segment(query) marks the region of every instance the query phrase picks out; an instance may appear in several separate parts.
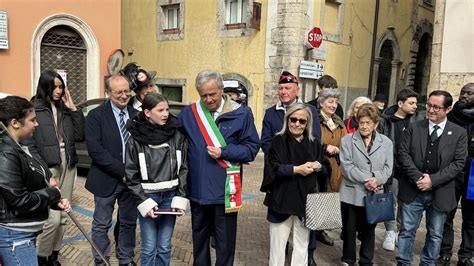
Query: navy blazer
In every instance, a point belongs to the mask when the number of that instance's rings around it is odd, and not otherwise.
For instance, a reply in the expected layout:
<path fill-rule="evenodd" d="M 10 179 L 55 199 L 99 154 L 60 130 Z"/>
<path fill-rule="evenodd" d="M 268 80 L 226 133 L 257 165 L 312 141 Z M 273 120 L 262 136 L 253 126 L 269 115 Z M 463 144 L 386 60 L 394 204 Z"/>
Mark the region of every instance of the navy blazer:
<path fill-rule="evenodd" d="M 85 130 L 87 150 L 92 161 L 87 177 L 85 188 L 96 196 L 103 197 L 110 196 L 116 188 L 119 183 L 122 182 L 125 175 L 125 169 L 123 161 L 122 139 L 119 127 L 114 116 L 110 99 L 100 106 L 92 110 L 87 116 Z M 137 112 L 132 106 L 127 106 L 130 120 Z"/>
<path fill-rule="evenodd" d="M 432 183 L 433 201 L 433 205 L 436 210 L 443 212 L 450 211 L 457 207 L 457 202 L 455 198 L 455 178 L 459 172 L 463 169 L 467 155 L 467 135 L 465 129 L 449 121 L 448 120 L 440 139 L 438 150 L 438 157 L 439 171 L 430 175 Z M 416 183 L 422 175 L 421 171 L 428 143 L 429 127 L 428 119 L 425 119 L 411 124 L 409 128 L 403 132 L 400 141 L 398 151 L 398 159 L 403 172 L 402 176 L 400 176 L 400 185 L 398 197 L 403 202 L 408 203 L 412 202 L 420 191 L 417 187 Z"/>

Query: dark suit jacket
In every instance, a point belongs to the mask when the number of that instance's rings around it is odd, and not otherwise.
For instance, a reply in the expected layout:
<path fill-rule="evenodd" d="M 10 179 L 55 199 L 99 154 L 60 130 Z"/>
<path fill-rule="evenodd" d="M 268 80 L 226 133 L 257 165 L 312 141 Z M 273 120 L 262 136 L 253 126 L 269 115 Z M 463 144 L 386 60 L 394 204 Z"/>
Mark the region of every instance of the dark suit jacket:
<path fill-rule="evenodd" d="M 110 100 L 100 106 L 92 110 L 87 116 L 85 129 L 86 137 L 86 143 L 89 155 L 92 160 L 86 181 L 85 188 L 96 196 L 103 197 L 110 196 L 117 186 L 122 180 L 125 175 L 125 169 L 123 161 L 122 142 L 120 130 L 114 116 Z M 127 106 L 130 120 L 136 114 L 136 110 L 129 106 Z"/>
<path fill-rule="evenodd" d="M 448 120 L 440 139 L 438 150 L 438 154 L 439 172 L 430 175 L 432 183 L 433 201 L 434 208 L 439 211 L 446 212 L 451 210 L 457 207 L 457 202 L 455 198 L 455 176 L 463 169 L 467 154 L 467 135 L 465 129 L 449 121 Z M 428 143 L 429 123 L 427 119 L 425 119 L 411 124 L 409 128 L 403 132 L 401 138 L 397 155 L 400 165 L 403 170 L 403 174 L 400 178 L 400 184 L 398 198 L 403 202 L 408 203 L 412 202 L 420 191 L 417 187 L 416 183 L 422 175 L 421 171 Z"/>

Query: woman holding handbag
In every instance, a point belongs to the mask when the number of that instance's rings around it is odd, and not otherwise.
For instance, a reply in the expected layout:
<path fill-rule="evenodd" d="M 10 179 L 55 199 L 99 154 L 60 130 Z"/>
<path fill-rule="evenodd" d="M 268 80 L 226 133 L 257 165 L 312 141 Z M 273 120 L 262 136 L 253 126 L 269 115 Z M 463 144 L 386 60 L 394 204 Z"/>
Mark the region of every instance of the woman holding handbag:
<path fill-rule="evenodd" d="M 322 165 L 323 157 L 323 152 L 319 141 L 313 138 L 312 130 L 313 126 L 312 111 L 303 104 L 295 104 L 286 112 L 282 130 L 276 134 L 271 143 L 265 159 L 264 178 L 260 190 L 266 193 L 264 203 L 268 208 L 267 219 L 270 223 L 270 260 L 269 265 L 285 265 L 285 248 L 292 227 L 293 229 L 293 249 L 291 265 L 306 265 L 308 257 L 307 251 L 309 238 L 309 230 L 303 226 L 302 219 L 305 215 L 306 200 L 309 193 L 318 192 L 321 185 L 318 181 L 326 181 L 327 167 Z"/>
<path fill-rule="evenodd" d="M 343 249 L 342 262 L 351 265 L 355 265 L 356 261 L 356 235 L 361 240 L 361 244 L 359 252 L 359 265 L 373 265 L 375 230 L 376 224 L 368 224 L 366 216 L 366 211 L 364 203 L 364 197 L 371 193 L 384 192 L 379 189 L 388 179 L 391 176 L 393 164 L 393 146 L 391 140 L 384 135 L 376 133 L 375 128 L 377 127 L 379 119 L 379 112 L 376 106 L 372 104 L 363 104 L 358 111 L 356 117 L 359 125 L 358 130 L 351 134 L 347 135 L 342 139 L 340 157 L 343 178 L 340 189 L 341 208 L 341 212 L 343 224 L 342 234 L 343 242 Z"/>

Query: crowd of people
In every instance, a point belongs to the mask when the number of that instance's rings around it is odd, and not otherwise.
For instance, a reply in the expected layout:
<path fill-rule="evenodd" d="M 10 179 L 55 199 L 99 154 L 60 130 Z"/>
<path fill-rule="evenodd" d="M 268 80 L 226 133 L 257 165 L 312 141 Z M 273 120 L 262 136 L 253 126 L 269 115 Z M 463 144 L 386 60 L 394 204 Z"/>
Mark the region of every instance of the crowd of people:
<path fill-rule="evenodd" d="M 206 69 L 197 75 L 195 85 L 199 99 L 182 110 L 178 117 L 170 114 L 168 99 L 155 91 L 155 71 L 147 71 L 130 62 L 121 72 L 106 79 L 105 90 L 109 100 L 88 113 L 87 120 L 76 106 L 61 76 L 54 71 L 44 71 L 40 76 L 36 94 L 30 101 L 13 95 L 0 100 L 1 140 L 0 145 L 0 261 L 5 265 L 61 265 L 58 259 L 75 182 L 77 157 L 75 143 L 85 140 L 91 161 L 85 188 L 93 194 L 95 206 L 92 225 L 93 257 L 96 265 L 107 265 L 113 246 L 120 265 L 134 265 L 137 220 L 140 227 L 142 265 L 171 265 L 172 237 L 176 220 L 191 208 L 194 265 L 211 265 L 211 246 L 215 247 L 216 265 L 234 265 L 238 213 L 242 206 L 242 164 L 252 162 L 260 148 L 264 151 L 264 174 L 260 190 L 264 193 L 270 232 L 269 265 L 284 265 L 289 249 L 289 236 L 293 233 L 291 265 L 317 265 L 314 256 L 317 242 L 334 246 L 334 240 L 323 230 L 310 230 L 304 224 L 308 194 L 330 192 L 339 194 L 342 225 L 340 238 L 343 242 L 341 261 L 343 265 L 373 265 L 376 223 L 368 223 L 364 197 L 390 191 L 393 195 L 394 220 L 384 222 L 386 230 L 382 248 L 394 252 L 398 244 L 397 265 L 413 264 L 413 243 L 424 212 L 427 230 L 425 243 L 420 258 L 420 265 L 450 265 L 453 248 L 453 221 L 460 199 L 462 212 L 462 240 L 458 255 L 458 265 L 473 265 L 474 239 L 474 170 L 472 159 L 474 155 L 474 82 L 461 87 L 459 100 L 454 104 L 450 93 L 436 89 L 429 94 L 425 109 L 419 106 L 417 93 L 410 89 L 400 89 L 394 106 L 386 107 L 387 98 L 377 94 L 372 102 L 368 97 L 357 97 L 350 106 L 345 120 L 336 79 L 326 74 L 318 80 L 317 98 L 305 104 L 299 97 L 298 77 L 284 70 L 278 81 L 278 102 L 266 110 L 259 139 L 252 112 L 243 99 L 238 84 L 229 83 L 227 88 L 220 73 Z M 108 237 L 116 204 L 118 208 L 114 230 L 115 246 Z M 357 257 L 357 239 L 361 242 Z"/>

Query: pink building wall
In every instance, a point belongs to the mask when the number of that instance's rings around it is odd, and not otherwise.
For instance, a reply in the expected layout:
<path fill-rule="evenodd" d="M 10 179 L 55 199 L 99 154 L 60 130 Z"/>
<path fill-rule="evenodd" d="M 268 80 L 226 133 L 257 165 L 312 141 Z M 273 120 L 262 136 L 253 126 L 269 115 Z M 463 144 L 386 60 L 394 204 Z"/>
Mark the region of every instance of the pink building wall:
<path fill-rule="evenodd" d="M 107 59 L 111 52 L 121 47 L 121 30 L 120 26 L 121 18 L 121 5 L 120 0 L 103 0 L 99 1 L 87 0 L 0 0 L 0 10 L 7 12 L 8 20 L 9 50 L 0 49 L 0 92 L 10 93 L 28 98 L 32 96 L 32 63 L 33 35 L 39 24 L 46 18 L 59 13 L 68 14 L 76 17 L 83 21 L 91 29 L 97 40 L 99 45 L 100 57 L 99 69 L 93 70 L 101 72 L 99 75 L 101 80 L 99 87 L 92 89 L 101 91 L 97 94 L 104 95 L 103 83 L 104 77 L 108 75 L 107 68 Z"/>

